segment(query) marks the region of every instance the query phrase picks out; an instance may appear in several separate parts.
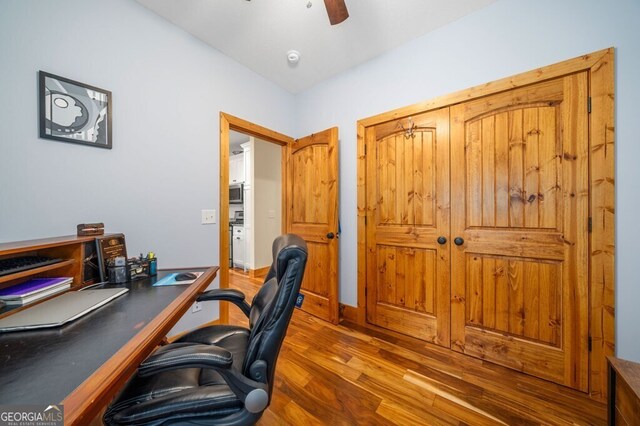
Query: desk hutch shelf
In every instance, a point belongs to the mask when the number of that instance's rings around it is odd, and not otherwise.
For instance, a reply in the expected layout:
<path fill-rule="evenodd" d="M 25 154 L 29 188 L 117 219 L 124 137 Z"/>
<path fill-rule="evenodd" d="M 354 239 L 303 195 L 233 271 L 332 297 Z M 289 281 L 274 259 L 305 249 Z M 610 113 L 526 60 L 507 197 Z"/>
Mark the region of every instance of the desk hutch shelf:
<path fill-rule="evenodd" d="M 58 237 L 6 243 L 0 243 L 0 259 L 4 259 L 16 257 L 37 255 L 63 259 L 61 262 L 7 275 L 0 276 L 0 289 L 21 283 L 33 278 L 69 276 L 73 278 L 72 288 L 77 288 L 92 283 L 96 276 L 90 267 L 86 265 L 85 259 L 92 257 L 95 253 L 95 236 L 89 236 L 85 237 L 69 236 Z M 0 316 L 9 309 L 0 310 Z"/>

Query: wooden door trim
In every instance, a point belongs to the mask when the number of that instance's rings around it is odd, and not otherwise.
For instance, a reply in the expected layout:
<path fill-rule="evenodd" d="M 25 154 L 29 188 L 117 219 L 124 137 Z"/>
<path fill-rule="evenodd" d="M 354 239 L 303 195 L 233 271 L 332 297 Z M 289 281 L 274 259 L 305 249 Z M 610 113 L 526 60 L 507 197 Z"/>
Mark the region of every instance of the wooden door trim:
<path fill-rule="evenodd" d="M 219 168 L 220 172 L 219 177 L 220 200 L 219 207 L 219 223 L 220 229 L 219 240 L 220 288 L 229 288 L 229 262 L 227 253 L 229 252 L 229 236 L 228 232 L 229 216 L 228 182 L 229 178 L 229 134 L 230 130 L 241 132 L 278 145 L 283 146 L 281 163 L 282 169 L 282 233 L 286 231 L 287 216 L 285 199 L 287 185 L 286 160 L 286 147 L 293 143 L 293 138 L 264 127 L 220 111 L 220 149 L 219 153 L 220 163 Z M 220 303 L 219 312 L 219 322 L 226 325 L 229 321 L 229 303 Z"/>
<path fill-rule="evenodd" d="M 554 64 L 542 67 L 512 76 L 490 82 L 414 104 L 362 119 L 357 122 L 367 127 L 390 121 L 401 119 L 419 113 L 459 103 L 523 86 L 582 71 L 589 70 L 597 64 L 609 53 L 613 54 L 613 47 L 594 52 Z"/>
<path fill-rule="evenodd" d="M 605 402 L 607 395 L 607 356 L 615 355 L 615 160 L 615 129 L 614 106 L 615 102 L 614 71 L 614 49 L 610 48 L 597 62 L 590 67 L 590 83 L 591 113 L 589 118 L 590 136 L 589 142 L 590 192 L 589 204 L 592 229 L 590 240 L 589 272 L 590 276 L 590 334 L 591 338 L 590 387 L 591 396 Z"/>
<path fill-rule="evenodd" d="M 590 395 L 595 399 L 605 401 L 607 394 L 607 364 L 606 357 L 614 354 L 615 350 L 615 185 L 614 145 L 615 141 L 614 112 L 614 48 L 611 47 L 571 59 L 439 97 L 359 120 L 357 124 L 357 268 L 357 304 L 355 318 L 359 324 L 366 325 L 366 234 L 365 219 L 367 214 L 366 195 L 366 174 L 365 137 L 367 129 L 376 125 L 508 90 L 583 71 L 589 72 L 589 95 L 591 99 L 591 113 L 589 117 L 589 189 L 589 205 L 592 228 L 590 235 L 589 262 L 589 301 L 591 346 L 589 374 Z"/>

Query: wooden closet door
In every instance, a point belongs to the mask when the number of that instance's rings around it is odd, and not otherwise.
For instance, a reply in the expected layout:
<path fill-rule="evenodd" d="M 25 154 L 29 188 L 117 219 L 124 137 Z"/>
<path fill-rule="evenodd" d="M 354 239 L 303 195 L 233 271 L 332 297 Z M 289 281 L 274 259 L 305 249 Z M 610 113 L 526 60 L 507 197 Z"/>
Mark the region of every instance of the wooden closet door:
<path fill-rule="evenodd" d="M 449 239 L 449 110 L 446 108 L 399 121 L 395 121 L 368 128 L 366 136 L 367 202 L 367 322 L 445 346 L 450 344 L 450 294 L 449 243 L 437 238 Z M 411 134 L 402 129 L 409 129 L 414 126 Z"/>
<path fill-rule="evenodd" d="M 588 390 L 588 84 L 586 73 L 580 73 L 467 102 L 451 108 L 452 181 L 452 239 L 461 238 L 452 246 L 452 349 L 584 391 Z"/>

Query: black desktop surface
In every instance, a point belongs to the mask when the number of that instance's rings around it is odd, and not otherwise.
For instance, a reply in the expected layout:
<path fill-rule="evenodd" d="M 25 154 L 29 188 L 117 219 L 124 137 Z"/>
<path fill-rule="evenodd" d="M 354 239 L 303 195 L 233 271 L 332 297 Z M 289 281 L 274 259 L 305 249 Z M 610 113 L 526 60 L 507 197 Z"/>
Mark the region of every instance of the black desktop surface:
<path fill-rule="evenodd" d="M 59 328 L 5 333 L 0 333 L 0 404 L 58 404 L 113 355 L 189 286 L 172 286 L 152 287 L 157 279 L 151 278 L 121 285 L 106 285 L 93 288 L 104 288 L 127 287 L 130 291 L 80 318 Z M 159 279 L 169 272 L 159 272 Z"/>

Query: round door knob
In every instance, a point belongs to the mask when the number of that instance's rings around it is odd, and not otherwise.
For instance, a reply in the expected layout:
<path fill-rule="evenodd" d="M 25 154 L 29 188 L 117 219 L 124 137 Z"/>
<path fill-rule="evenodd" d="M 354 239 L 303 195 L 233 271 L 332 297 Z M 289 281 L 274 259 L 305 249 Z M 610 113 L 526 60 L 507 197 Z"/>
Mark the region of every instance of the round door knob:
<path fill-rule="evenodd" d="M 335 236 L 333 232 L 330 232 L 325 236 L 329 239 L 333 239 Z"/>
<path fill-rule="evenodd" d="M 459 246 L 463 245 L 464 243 L 464 239 L 460 237 L 457 237 L 454 239 L 454 243 Z"/>
<path fill-rule="evenodd" d="M 441 245 L 446 244 L 447 240 L 447 238 L 443 236 L 441 236 L 437 238 L 437 242 Z"/>

